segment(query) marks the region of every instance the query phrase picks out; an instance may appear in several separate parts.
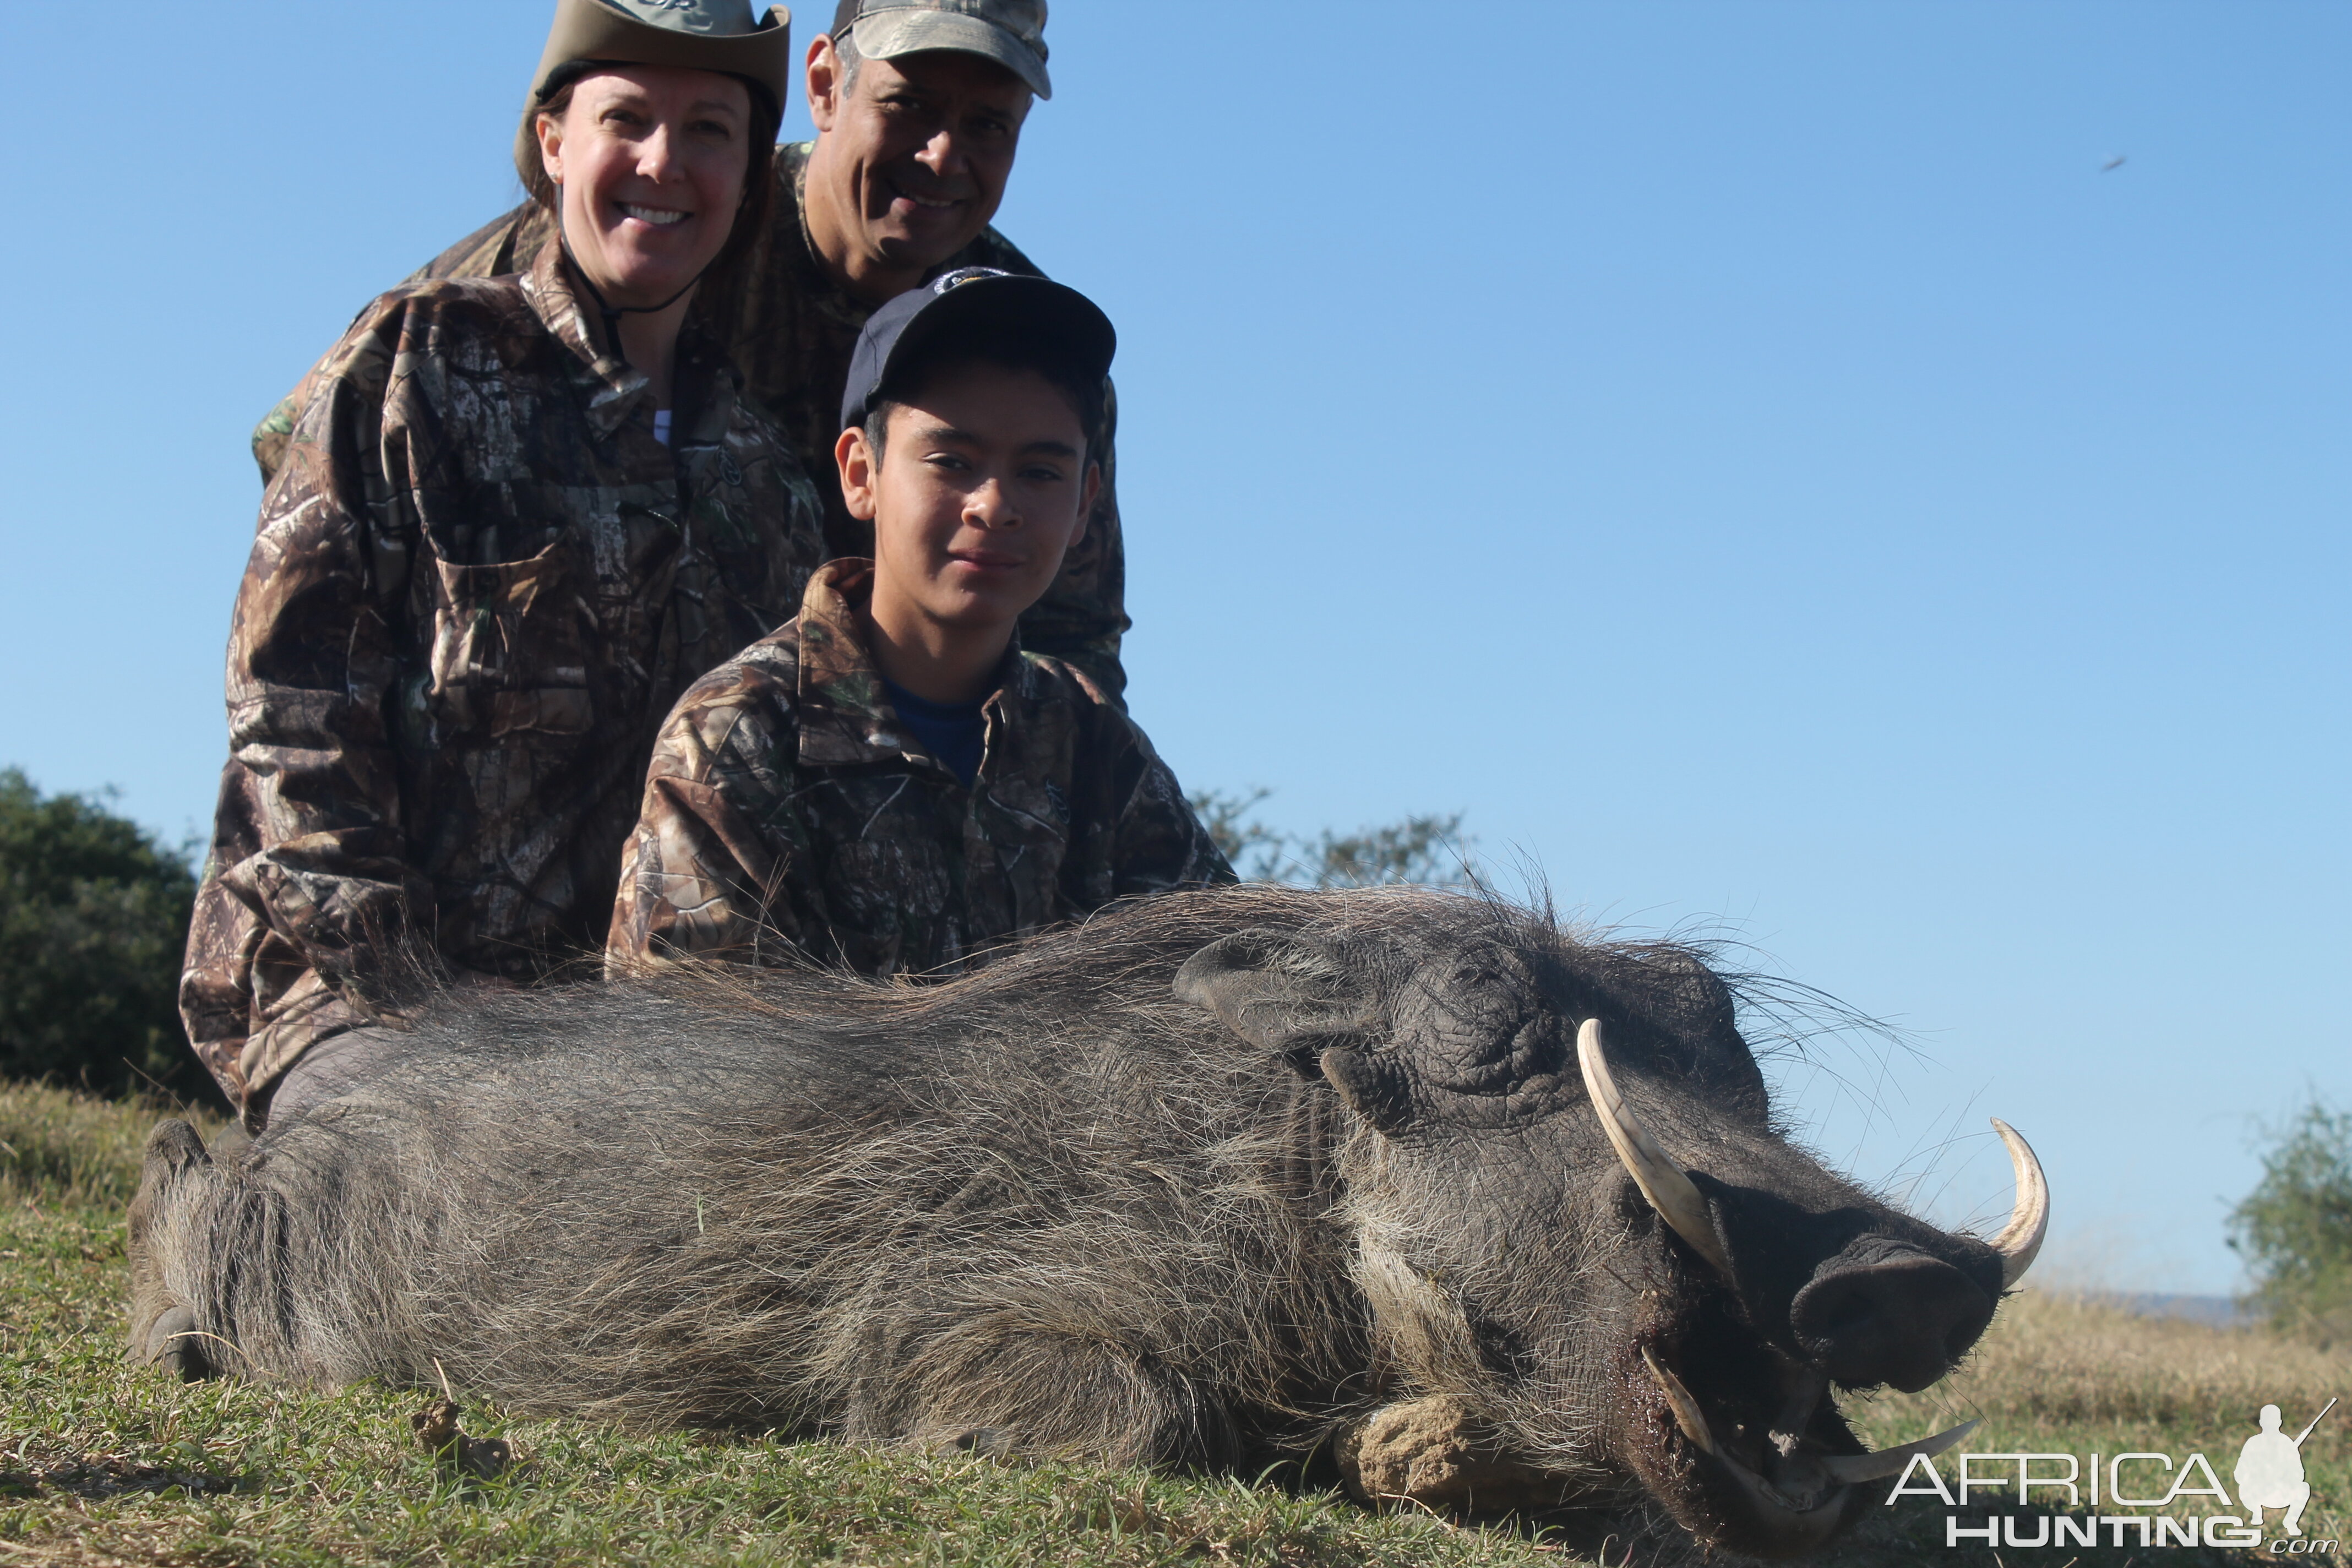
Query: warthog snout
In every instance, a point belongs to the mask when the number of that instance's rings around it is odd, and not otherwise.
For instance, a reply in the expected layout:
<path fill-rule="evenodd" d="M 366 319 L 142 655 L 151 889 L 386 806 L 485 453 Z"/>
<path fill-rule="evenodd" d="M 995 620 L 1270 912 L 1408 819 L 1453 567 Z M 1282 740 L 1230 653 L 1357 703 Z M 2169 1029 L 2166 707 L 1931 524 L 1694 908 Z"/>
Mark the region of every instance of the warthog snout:
<path fill-rule="evenodd" d="M 1995 1305 L 1987 1293 L 1953 1265 L 1907 1243 L 1881 1236 L 1864 1236 L 1820 1266 L 1791 1304 L 1791 1323 L 1800 1344 L 1837 1381 L 1853 1385 L 1885 1384 L 1908 1393 L 1924 1389 L 1943 1376 L 1988 1326 Z"/>

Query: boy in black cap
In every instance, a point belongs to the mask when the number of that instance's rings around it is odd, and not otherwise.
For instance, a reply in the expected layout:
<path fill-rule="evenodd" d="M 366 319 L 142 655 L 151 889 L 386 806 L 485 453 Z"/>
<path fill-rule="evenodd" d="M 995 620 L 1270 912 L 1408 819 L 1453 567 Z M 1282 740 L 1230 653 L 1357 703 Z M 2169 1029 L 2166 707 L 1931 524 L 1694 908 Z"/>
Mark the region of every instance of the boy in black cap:
<path fill-rule="evenodd" d="M 1141 731 L 1085 677 L 1059 660 L 1019 649 L 1014 623 L 1045 591 L 1084 528 L 1100 477 L 1093 458 L 1115 336 L 1108 319 L 1079 293 L 1045 279 L 971 268 L 896 299 L 871 317 L 855 350 L 835 456 L 848 509 L 875 528 L 876 559 L 832 561 L 811 581 L 800 616 L 696 683 L 673 710 L 655 747 L 640 821 L 625 858 L 607 956 L 619 966 L 649 956 L 702 953 L 774 963 L 810 958 L 870 973 L 953 972 L 986 948 L 1083 915 L 1118 897 L 1232 880 L 1234 876 Z"/>

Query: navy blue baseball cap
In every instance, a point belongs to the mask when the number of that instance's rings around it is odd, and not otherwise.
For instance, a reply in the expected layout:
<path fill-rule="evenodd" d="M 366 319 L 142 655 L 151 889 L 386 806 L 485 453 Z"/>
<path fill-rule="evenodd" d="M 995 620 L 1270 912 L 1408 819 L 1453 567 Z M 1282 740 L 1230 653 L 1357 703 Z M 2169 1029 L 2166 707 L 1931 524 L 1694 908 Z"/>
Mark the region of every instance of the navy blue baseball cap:
<path fill-rule="evenodd" d="M 1091 383 L 1107 377 L 1116 349 L 1116 332 L 1106 314 L 1082 293 L 1050 279 L 984 268 L 954 270 L 888 301 L 870 316 L 855 345 L 842 404 L 842 429 L 862 426 L 895 373 L 924 353 L 967 340 L 977 344 L 1016 342 L 1024 353 L 1063 366 Z"/>

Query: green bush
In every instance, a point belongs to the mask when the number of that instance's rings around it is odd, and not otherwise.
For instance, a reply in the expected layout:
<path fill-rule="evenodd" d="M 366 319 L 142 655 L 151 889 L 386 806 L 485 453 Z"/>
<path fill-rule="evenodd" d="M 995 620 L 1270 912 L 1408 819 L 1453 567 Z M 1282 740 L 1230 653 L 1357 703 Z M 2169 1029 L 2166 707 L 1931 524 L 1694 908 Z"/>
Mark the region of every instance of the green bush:
<path fill-rule="evenodd" d="M 187 1099 L 214 1100 L 216 1092 L 186 1044 L 176 1009 L 176 989 L 196 885 L 188 857 L 94 800 L 68 793 L 44 798 L 19 769 L 0 770 L 0 1077 L 66 1083 L 105 1094 L 159 1090 Z"/>
<path fill-rule="evenodd" d="M 2352 1112 L 2336 1111 L 2315 1100 L 2274 1131 L 2263 1158 L 2263 1178 L 2231 1213 L 2230 1245 L 2246 1259 L 2255 1283 L 2247 1303 L 2276 1326 L 2328 1342 L 2352 1342 Z"/>

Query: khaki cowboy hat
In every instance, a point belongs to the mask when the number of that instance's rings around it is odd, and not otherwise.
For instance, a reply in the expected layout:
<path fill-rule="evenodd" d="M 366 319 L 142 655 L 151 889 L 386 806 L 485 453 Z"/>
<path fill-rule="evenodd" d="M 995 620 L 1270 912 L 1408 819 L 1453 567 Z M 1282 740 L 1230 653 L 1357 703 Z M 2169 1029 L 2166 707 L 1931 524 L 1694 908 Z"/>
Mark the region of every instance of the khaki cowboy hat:
<path fill-rule="evenodd" d="M 789 9 L 774 5 L 755 22 L 749 0 L 560 0 L 532 87 L 516 148 L 517 164 L 527 184 L 540 159 L 530 110 L 550 95 L 551 84 L 563 66 L 588 61 L 678 67 L 719 72 L 745 79 L 765 89 L 781 109 L 793 68 Z"/>
<path fill-rule="evenodd" d="M 1052 86 L 1046 65 L 1048 51 L 1043 37 L 1047 13 L 1046 0 L 840 0 L 832 33 L 835 38 L 849 36 L 860 58 L 887 59 L 923 51 L 948 51 L 975 54 L 999 64 L 1023 81 L 1039 99 L 1051 99 Z"/>

